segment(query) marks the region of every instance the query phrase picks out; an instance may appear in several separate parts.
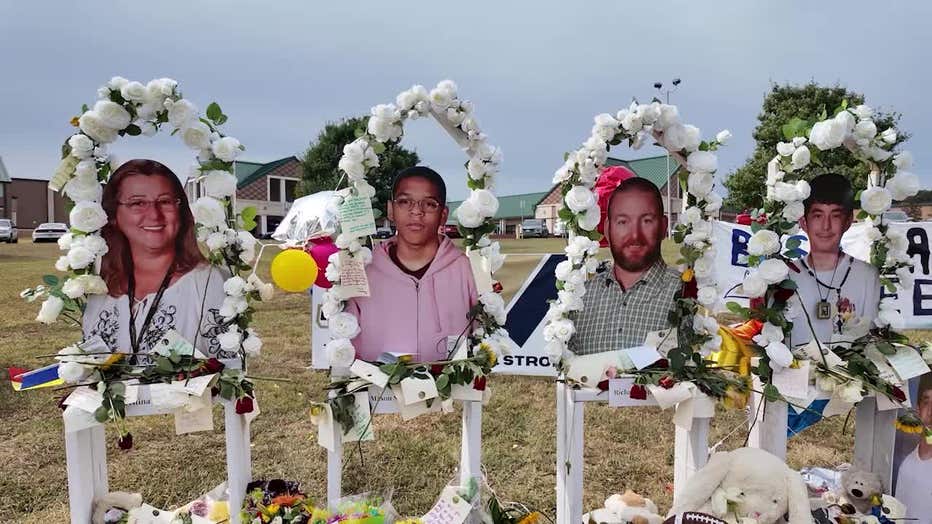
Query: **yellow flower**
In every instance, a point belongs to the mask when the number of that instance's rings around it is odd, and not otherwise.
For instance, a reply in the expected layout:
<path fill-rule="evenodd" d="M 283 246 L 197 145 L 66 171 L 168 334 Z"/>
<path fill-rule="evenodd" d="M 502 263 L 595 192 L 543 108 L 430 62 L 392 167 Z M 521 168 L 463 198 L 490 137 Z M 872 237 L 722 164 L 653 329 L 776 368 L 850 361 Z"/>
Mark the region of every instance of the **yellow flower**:
<path fill-rule="evenodd" d="M 485 352 L 490 367 L 494 367 L 497 361 L 497 356 L 491 346 L 491 345 L 486 342 L 482 342 L 479 346 L 480 351 Z"/>
<path fill-rule="evenodd" d="M 539 524 L 542 514 L 536 511 L 529 514 L 519 521 L 518 524 Z"/>
<path fill-rule="evenodd" d="M 277 504 L 269 504 L 269 505 L 265 507 L 264 514 L 270 516 L 268 517 L 274 516 L 279 512 L 280 506 Z"/>
<path fill-rule="evenodd" d="M 211 504 L 208 515 L 209 520 L 217 522 L 224 522 L 230 519 L 228 501 L 216 501 Z"/>
<path fill-rule="evenodd" d="M 79 127 L 79 117 L 77 116 L 75 116 L 71 118 L 70 123 L 73 127 Z"/>
<path fill-rule="evenodd" d="M 693 280 L 694 274 L 694 272 L 692 268 L 687 268 L 682 274 L 680 279 L 684 282 L 689 282 Z"/>
<path fill-rule="evenodd" d="M 896 420 L 895 425 L 896 429 L 905 433 L 914 434 L 919 434 L 923 432 L 923 427 L 921 422 L 903 417 Z"/>
<path fill-rule="evenodd" d="M 747 405 L 749 398 L 749 392 L 740 390 L 734 386 L 728 386 L 726 389 L 725 396 L 723 400 L 723 405 L 729 409 L 744 409 Z"/>

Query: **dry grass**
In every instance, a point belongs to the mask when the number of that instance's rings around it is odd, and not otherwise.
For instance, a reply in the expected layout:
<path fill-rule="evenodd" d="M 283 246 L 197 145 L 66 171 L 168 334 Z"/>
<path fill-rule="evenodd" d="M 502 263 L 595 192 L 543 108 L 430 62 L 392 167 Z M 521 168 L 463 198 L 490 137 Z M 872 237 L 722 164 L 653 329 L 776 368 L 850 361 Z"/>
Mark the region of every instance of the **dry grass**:
<path fill-rule="evenodd" d="M 315 432 L 306 413 L 308 398 L 321 399 L 326 374 L 309 370 L 310 336 L 307 296 L 279 293 L 273 301 L 261 305 L 255 322 L 265 340 L 263 355 L 252 364 L 254 374 L 291 377 L 292 383 L 259 382 L 258 391 L 262 413 L 252 427 L 254 477 L 281 477 L 299 480 L 312 497 L 322 499 L 325 493 L 325 451 L 316 445 Z M 494 393 L 483 419 L 484 461 L 492 487 L 506 500 L 520 500 L 553 516 L 555 475 L 555 392 L 550 380 L 517 377 L 496 377 L 492 384 Z M 61 419 L 52 390 L 15 393 L 4 385 L 0 393 L 0 522 L 67 522 L 67 493 Z M 405 514 L 425 513 L 444 484 L 453 477 L 459 454 L 459 417 L 453 414 L 424 416 L 407 423 L 392 415 L 377 418 L 375 442 L 364 444 L 362 460 L 354 447 L 348 454 L 344 485 L 346 493 L 393 486 L 395 506 Z M 587 408 L 586 507 L 598 507 L 606 496 L 628 486 L 654 499 L 662 508 L 671 501 L 673 428 L 670 413 L 653 408 L 617 409 L 594 405 Z M 171 419 L 166 416 L 130 420 L 137 447 L 128 453 L 117 450 L 113 433 L 108 434 L 109 465 L 111 489 L 139 491 L 155 506 L 168 507 L 184 503 L 221 482 L 225 475 L 222 432 L 175 436 Z M 32 245 L 28 241 L 0 248 L 0 366 L 36 367 L 45 363 L 32 356 L 54 351 L 78 337 L 77 329 L 35 324 L 36 304 L 25 304 L 18 296 L 19 290 L 39 282 L 42 274 L 50 272 L 58 248 L 54 245 Z M 841 433 L 841 419 L 823 422 L 791 441 L 789 454 L 791 465 L 832 465 L 849 460 L 853 439 Z M 507 295 L 513 294 L 537 260 L 528 256 L 513 256 L 500 273 Z M 502 241 L 505 253 L 536 253 L 562 250 L 560 239 Z M 723 413 L 713 421 L 713 443 L 743 423 L 743 413 Z M 737 430 L 722 448 L 740 447 L 745 433 Z M 222 427 L 222 417 L 218 409 L 215 426 Z"/>

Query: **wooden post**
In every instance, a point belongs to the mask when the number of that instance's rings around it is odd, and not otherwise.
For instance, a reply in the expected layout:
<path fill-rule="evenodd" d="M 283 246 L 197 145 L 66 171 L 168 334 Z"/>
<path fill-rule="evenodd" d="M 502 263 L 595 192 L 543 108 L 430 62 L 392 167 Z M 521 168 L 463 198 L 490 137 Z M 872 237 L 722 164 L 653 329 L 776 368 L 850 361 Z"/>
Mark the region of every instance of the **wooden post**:
<path fill-rule="evenodd" d="M 461 485 L 467 485 L 471 478 L 481 480 L 481 437 L 482 415 L 482 405 L 480 401 L 463 401 L 463 408 L 460 469 L 461 479 Z"/>
<path fill-rule="evenodd" d="M 786 460 L 787 438 L 788 406 L 785 401 L 767 401 L 764 396 L 757 392 L 753 392 L 750 401 L 750 414 L 749 418 L 750 432 L 748 440 L 748 447 L 761 449 L 769 452 L 784 461 Z M 762 392 L 762 385 L 755 376 L 754 389 Z"/>
<path fill-rule="evenodd" d="M 868 470 L 880 476 L 885 493 L 889 493 L 892 485 L 892 463 L 896 431 L 894 424 L 898 410 L 894 409 L 882 411 L 878 411 L 876 397 L 865 397 L 858 404 L 856 408 L 854 466 Z"/>
<path fill-rule="evenodd" d="M 333 426 L 334 433 L 333 442 L 334 451 L 328 451 L 327 462 L 327 498 L 328 504 L 333 505 L 342 497 L 342 482 L 343 452 L 342 431 L 339 424 L 335 423 Z"/>
<path fill-rule="evenodd" d="M 678 495 L 687 480 L 707 463 L 709 454 L 708 439 L 711 418 L 694 418 L 690 430 L 675 426 L 674 458 L 674 499 Z"/>

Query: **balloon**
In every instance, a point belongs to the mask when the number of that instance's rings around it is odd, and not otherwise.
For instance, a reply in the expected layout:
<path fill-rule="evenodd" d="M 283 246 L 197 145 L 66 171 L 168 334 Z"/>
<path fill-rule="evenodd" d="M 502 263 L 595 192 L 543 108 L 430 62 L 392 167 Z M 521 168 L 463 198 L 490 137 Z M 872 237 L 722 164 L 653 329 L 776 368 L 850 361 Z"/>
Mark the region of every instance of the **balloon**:
<path fill-rule="evenodd" d="M 299 198 L 294 201 L 286 215 L 272 235 L 276 240 L 293 244 L 302 245 L 309 239 L 332 236 L 336 231 L 339 219 L 338 214 L 338 209 L 335 205 L 334 198 L 336 193 L 332 191 L 323 191 Z"/>
<path fill-rule="evenodd" d="M 319 269 L 315 284 L 321 288 L 326 289 L 332 288 L 332 283 L 326 278 L 325 271 L 329 263 L 329 257 L 340 250 L 328 237 L 325 242 L 324 239 L 312 241 L 312 246 L 308 251 Z"/>
<path fill-rule="evenodd" d="M 293 249 L 286 249 L 277 255 L 272 261 L 270 270 L 273 282 L 284 291 L 293 292 L 302 292 L 311 287 L 318 275 L 319 270 L 312 257 L 303 250 Z"/>

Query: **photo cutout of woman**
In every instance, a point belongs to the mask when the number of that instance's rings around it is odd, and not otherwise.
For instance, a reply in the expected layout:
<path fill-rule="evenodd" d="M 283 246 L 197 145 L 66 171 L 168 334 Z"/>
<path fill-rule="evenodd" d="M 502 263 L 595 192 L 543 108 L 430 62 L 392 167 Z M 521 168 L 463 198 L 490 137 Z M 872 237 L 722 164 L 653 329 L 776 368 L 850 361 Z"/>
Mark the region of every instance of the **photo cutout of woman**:
<path fill-rule="evenodd" d="M 448 358 L 448 340 L 466 338 L 472 322 L 469 318 L 470 310 L 477 301 L 477 288 L 468 258 L 452 240 L 440 232 L 449 215 L 446 186 L 441 176 L 429 167 L 417 166 L 399 171 L 393 182 L 391 200 L 388 204 L 388 216 L 397 230 L 395 235 L 373 247 L 373 259 L 366 269 L 371 296 L 354 298 L 347 301 L 346 311 L 354 315 L 359 322 L 360 332 L 353 340 L 359 360 L 375 361 L 384 352 L 412 355 L 416 361 L 423 362 Z"/>
<path fill-rule="evenodd" d="M 236 353 L 221 351 L 217 336 L 223 329 L 223 319 L 218 313 L 224 298 L 223 284 L 227 276 L 207 262 L 197 243 L 194 218 L 184 189 L 178 177 L 166 166 L 153 160 L 135 159 L 122 164 L 112 175 L 103 192 L 102 205 L 109 220 L 100 233 L 110 249 L 101 259 L 100 275 L 108 287 L 108 294 L 90 296 L 84 313 L 83 326 L 85 339 L 99 336 L 113 352 L 132 353 L 130 361 L 138 366 L 152 363 L 148 354 L 169 331 L 174 330 L 207 357 L 232 358 Z"/>

